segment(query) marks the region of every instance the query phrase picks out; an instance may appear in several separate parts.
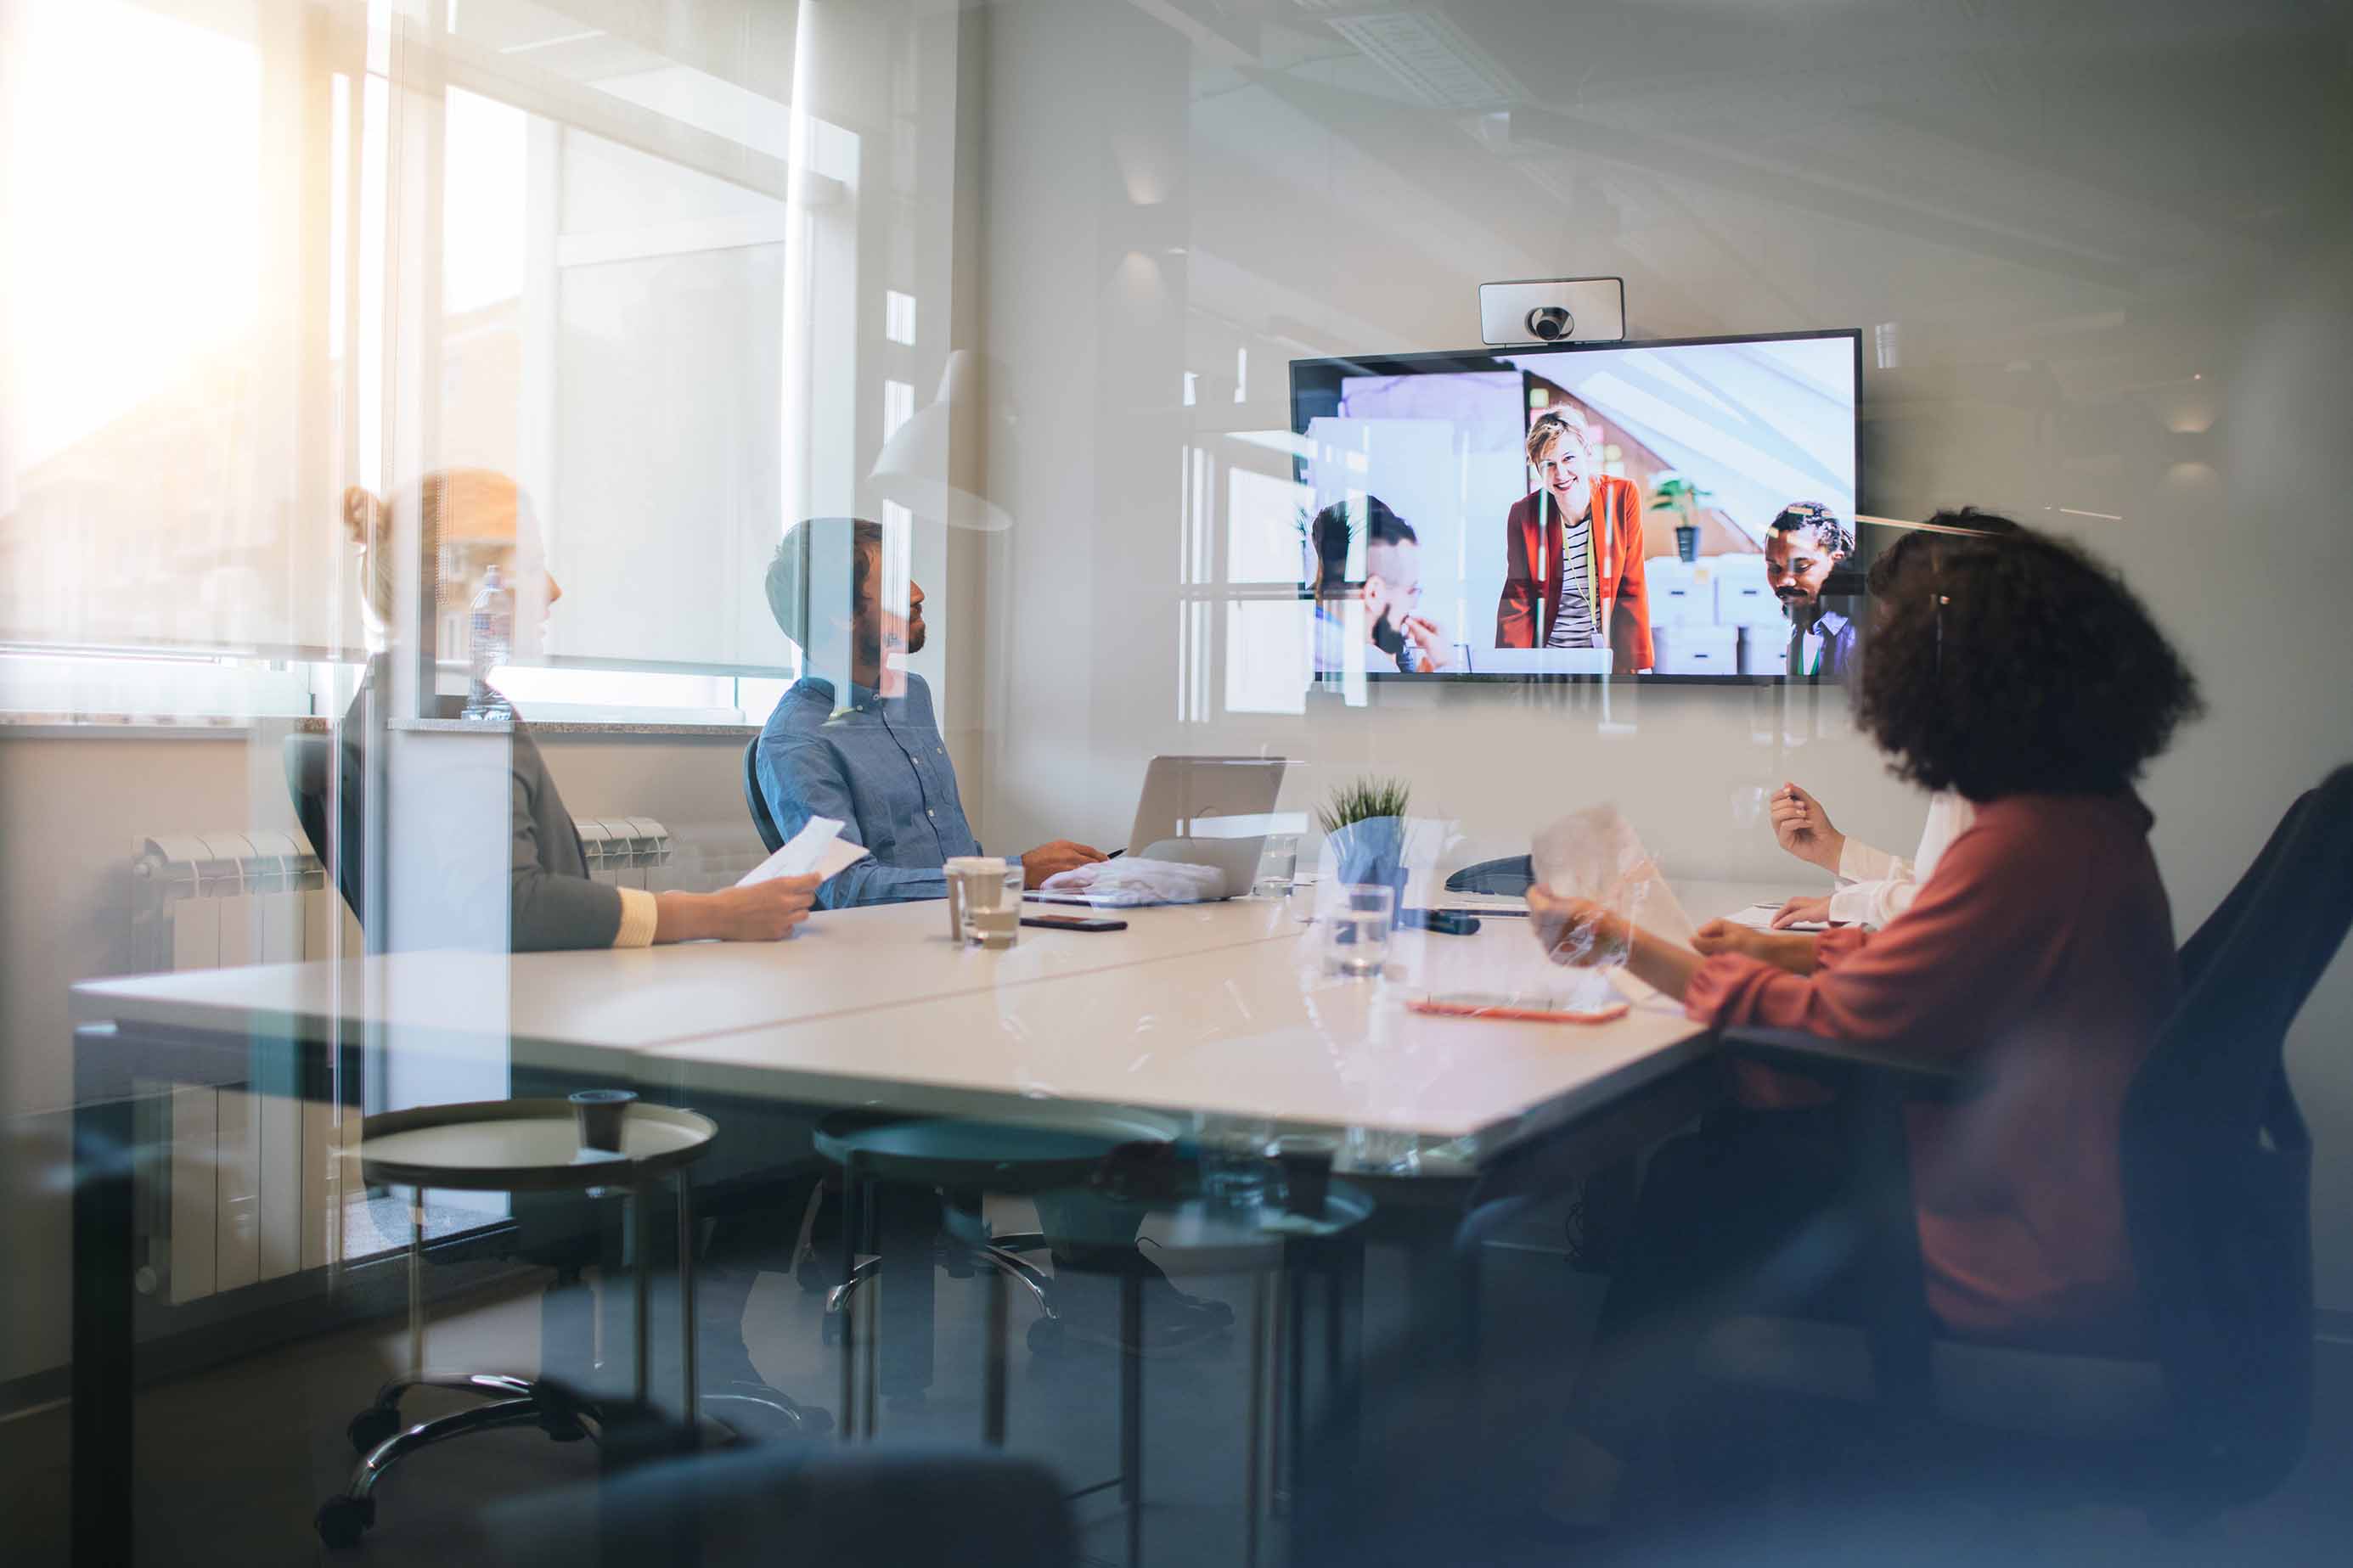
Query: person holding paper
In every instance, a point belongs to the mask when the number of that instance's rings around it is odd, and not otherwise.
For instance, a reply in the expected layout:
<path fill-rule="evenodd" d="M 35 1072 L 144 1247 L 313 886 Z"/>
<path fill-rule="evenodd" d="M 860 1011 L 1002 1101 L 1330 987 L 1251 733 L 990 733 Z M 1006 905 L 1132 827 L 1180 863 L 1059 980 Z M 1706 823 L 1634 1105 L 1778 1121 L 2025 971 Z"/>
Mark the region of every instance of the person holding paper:
<path fill-rule="evenodd" d="M 344 494 L 343 521 L 357 550 L 375 651 L 342 728 L 335 805 L 341 834 L 329 836 L 322 820 L 303 825 L 322 849 L 333 838 L 337 883 L 375 946 L 385 938 L 368 900 L 367 799 L 390 800 L 394 787 L 424 789 L 387 764 L 394 655 L 431 658 L 443 613 L 469 604 L 490 568 L 525 590 L 516 595 L 530 640 L 564 592 L 543 567 L 530 501 L 510 478 L 486 469 L 438 470 L 389 502 L 356 486 Z M 481 926 L 480 910 L 463 906 L 504 895 L 506 942 L 513 952 L 634 947 L 700 940 L 777 941 L 808 918 L 818 879 L 802 874 L 708 892 L 648 891 L 594 881 L 574 822 L 530 732 L 519 717 L 470 740 L 474 746 L 504 742 L 511 784 L 510 859 L 501 879 L 498 867 L 403 858 L 396 868 L 409 889 L 435 889 L 445 908 L 430 911 L 435 940 Z M 745 1106 L 728 1110 L 729 1137 L 698 1172 L 699 1182 L 733 1184 L 739 1212 L 717 1219 L 702 1255 L 696 1300 L 699 1378 L 705 1394 L 731 1395 L 726 1420 L 748 1437 L 801 1430 L 793 1401 L 763 1383 L 742 1336 L 744 1313 L 770 1237 L 789 1235 L 807 1185 L 810 1131 L 805 1115 Z M 518 1194 L 513 1208 L 524 1254 L 569 1275 L 597 1262 L 617 1270 L 622 1261 L 594 1204 L 566 1194 Z M 583 1390 L 597 1386 L 596 1303 L 576 1281 L 543 1293 L 542 1366 Z M 414 507 L 418 578 L 427 588 L 413 617 L 396 614 L 395 512 Z M 568 1093 L 578 1079 L 517 1065 L 512 1093 Z M 626 1292 L 605 1291 L 605 1341 L 623 1343 Z M 429 712 L 451 718 L 459 700 L 431 697 Z M 677 1336 L 659 1331 L 651 1342 L 666 1348 Z"/>
<path fill-rule="evenodd" d="M 570 815 L 533 740 L 519 716 L 509 728 L 512 847 L 506 885 L 510 946 L 515 952 L 638 946 L 700 940 L 774 941 L 786 937 L 808 916 L 818 881 L 811 875 L 708 892 L 649 891 L 595 881 Z M 442 608 L 467 605 L 490 569 L 535 590 L 517 596 L 521 605 L 538 604 L 542 619 L 564 595 L 551 574 L 521 572 L 524 556 L 538 563 L 541 546 L 529 502 L 512 479 L 491 470 L 459 468 L 428 474 L 412 495 L 396 498 L 396 505 L 417 507 L 422 554 Z M 375 654 L 342 728 L 339 800 L 343 847 L 364 844 L 363 783 L 372 750 L 384 787 L 381 725 L 389 700 L 388 654 Z M 391 641 L 395 573 L 389 555 L 394 506 L 358 486 L 344 494 L 344 522 L 359 553 L 366 603 L 380 641 Z M 337 858 L 337 879 L 354 911 L 363 910 L 364 856 L 346 852 Z M 441 879 L 451 889 L 467 888 L 475 879 L 456 874 Z M 439 616 L 426 613 L 417 618 L 429 634 Z M 458 566 L 450 578 L 441 578 L 443 563 Z M 436 697 L 437 710 L 457 701 Z"/>
<path fill-rule="evenodd" d="M 1906 552 L 1883 592 L 1857 695 L 1858 718 L 1905 778 L 1969 800 L 1976 818 L 1952 840 L 1910 907 L 1876 933 L 1848 926 L 1813 936 L 1757 932 L 1720 921 L 1700 928 L 1693 952 L 1587 901 L 1531 889 L 1532 925 L 1549 950 L 1577 963 L 1616 958 L 1703 1024 L 1787 1026 L 1971 1068 L 1978 1089 L 1951 1107 L 1914 1107 L 1906 1121 L 1927 1307 L 1948 1333 L 2097 1349 L 2137 1331 L 2140 1311 L 2123 1207 L 2119 1130 L 2127 1086 L 2179 994 L 2170 915 L 2133 781 L 2197 706 L 2195 681 L 2132 594 L 2077 547 L 2021 529 L 2000 539 L 1935 532 Z M 1736 1074 L 1741 1107 L 1660 1152 L 1648 1172 L 1637 1234 L 1656 1239 L 1617 1274 L 1576 1410 L 1577 1433 L 1553 1511 L 1590 1524 L 1606 1500 L 1636 1412 L 1672 1407 L 1697 1338 L 1714 1314 L 1759 1295 L 1792 1297 L 1765 1308 L 1815 1308 L 1858 1286 L 1845 1272 L 1853 1239 L 1831 1223 L 1849 1203 L 1852 1174 L 1828 1095 L 1808 1082 L 1747 1067 Z"/>
<path fill-rule="evenodd" d="M 804 675 L 781 699 L 756 742 L 754 771 L 777 831 L 790 838 L 813 816 L 839 819 L 842 838 L 870 854 L 818 885 L 817 901 L 827 909 L 946 897 L 943 866 L 949 858 L 983 854 L 962 807 L 954 767 L 938 728 L 927 682 L 892 662 L 924 647 L 923 590 L 912 581 L 888 581 L 883 530 L 871 521 L 816 517 L 788 530 L 767 567 L 765 591 L 778 626 L 804 652 Z M 1036 888 L 1060 871 L 1106 858 L 1090 846 L 1057 839 L 1020 856 L 1027 886 Z"/>

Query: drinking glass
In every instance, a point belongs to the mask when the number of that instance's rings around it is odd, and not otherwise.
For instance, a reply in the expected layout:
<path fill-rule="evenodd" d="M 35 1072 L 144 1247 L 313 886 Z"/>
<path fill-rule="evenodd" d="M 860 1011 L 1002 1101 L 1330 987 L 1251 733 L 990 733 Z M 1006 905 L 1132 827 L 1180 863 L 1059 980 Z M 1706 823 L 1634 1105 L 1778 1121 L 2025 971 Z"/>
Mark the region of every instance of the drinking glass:
<path fill-rule="evenodd" d="M 1268 837 L 1263 849 L 1259 876 L 1253 889 L 1253 896 L 1260 898 L 1285 898 L 1291 893 L 1296 872 L 1298 836 L 1294 834 L 1278 834 Z"/>
<path fill-rule="evenodd" d="M 1263 1205 L 1269 1182 L 1268 1147 L 1273 1137 L 1273 1124 L 1268 1120 L 1201 1113 L 1194 1121 L 1199 1155 L 1202 1195 L 1208 1203 L 1240 1208 L 1254 1208 Z"/>
<path fill-rule="evenodd" d="M 1327 918 L 1325 973 L 1348 978 L 1378 976 L 1384 967 L 1394 914 L 1395 889 L 1385 883 L 1345 886 Z"/>
<path fill-rule="evenodd" d="M 952 934 L 960 942 L 998 950 L 1008 948 L 1017 942 L 1023 903 L 1024 871 L 1020 865 L 997 857 L 956 857 L 944 865 Z"/>
<path fill-rule="evenodd" d="M 1346 1142 L 1349 1166 L 1356 1171 L 1386 1174 L 1414 1174 L 1419 1171 L 1419 1139 L 1410 1131 L 1359 1126 L 1347 1130 Z"/>

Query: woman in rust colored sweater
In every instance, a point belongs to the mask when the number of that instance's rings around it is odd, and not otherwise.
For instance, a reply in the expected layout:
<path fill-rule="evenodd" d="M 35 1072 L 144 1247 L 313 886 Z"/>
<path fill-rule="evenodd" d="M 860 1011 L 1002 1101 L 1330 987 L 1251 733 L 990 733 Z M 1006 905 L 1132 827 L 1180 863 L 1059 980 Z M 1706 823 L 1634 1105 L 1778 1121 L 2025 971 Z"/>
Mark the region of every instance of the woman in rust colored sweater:
<path fill-rule="evenodd" d="M 1978 1089 L 1956 1107 L 1913 1110 L 1907 1130 L 1929 1308 L 1950 1333 L 1981 1339 L 2094 1347 L 2126 1342 L 2137 1316 L 2120 1186 L 2118 1132 L 2125 1090 L 2179 994 L 2170 915 L 2133 783 L 2198 702 L 2192 679 L 2131 593 L 2110 573 L 2073 546 L 2021 529 L 2016 534 L 1907 534 L 1884 575 L 1856 697 L 1859 719 L 1907 781 L 1963 795 L 1978 810 L 1907 910 L 1876 933 L 1843 927 L 1816 936 L 1760 932 L 1717 921 L 1700 930 L 1694 952 L 1578 901 L 1531 890 L 1537 933 L 1564 963 L 1616 959 L 1707 1024 L 1785 1026 L 1969 1066 Z M 1625 1441 L 1675 1398 L 1696 1333 L 1713 1315 L 1757 1299 L 1836 1308 L 1844 1258 L 1834 1222 L 1851 1172 L 1818 1089 L 1802 1081 L 1746 1068 L 1734 1109 L 1657 1155 L 1646 1178 L 1634 1254 L 1614 1279 L 1577 1403 L 1570 1475 L 1554 1511 L 1591 1522 Z"/>

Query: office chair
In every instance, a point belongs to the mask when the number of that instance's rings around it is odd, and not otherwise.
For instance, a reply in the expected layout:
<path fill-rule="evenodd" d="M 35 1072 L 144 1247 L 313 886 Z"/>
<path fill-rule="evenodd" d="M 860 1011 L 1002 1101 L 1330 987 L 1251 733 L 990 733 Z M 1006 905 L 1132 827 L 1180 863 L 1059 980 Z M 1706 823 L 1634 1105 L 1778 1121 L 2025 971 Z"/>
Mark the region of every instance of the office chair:
<path fill-rule="evenodd" d="M 1795 1032 L 1746 1027 L 1724 1032 L 1724 1052 L 1836 1083 L 1852 1110 L 1874 1203 L 1870 1319 L 1858 1348 L 1853 1331 L 1800 1320 L 1733 1320 L 1712 1337 L 1704 1359 L 1720 1377 L 1841 1400 L 1874 1400 L 1906 1441 L 1925 1437 L 1928 1452 L 1967 1477 L 2133 1503 L 2162 1527 L 2180 1528 L 2267 1494 L 2300 1460 L 2308 1436 L 2313 1372 L 2308 1137 L 2283 1065 L 2284 1036 L 2353 925 L 2353 767 L 2340 768 L 2295 805 L 2231 893 L 2179 951 L 2185 994 L 2127 1089 L 2120 1137 L 2127 1234 L 2153 1330 L 2144 1356 L 2135 1361 L 1968 1344 L 1938 1337 L 1926 1307 L 1900 1113 L 1905 1102 L 1965 1097 L 1970 1085 L 1951 1071 Z"/>
<path fill-rule="evenodd" d="M 469 1522 L 470 1560 L 565 1568 L 592 1564 L 696 1563 L 712 1568 L 803 1561 L 842 1568 L 902 1568 L 905 1564 L 955 1562 L 961 1568 L 1074 1568 L 1080 1560 L 1072 1524 L 1058 1478 L 1035 1460 L 964 1449 L 864 1447 L 799 1447 L 652 1458 L 584 1482 L 492 1505 Z"/>
<path fill-rule="evenodd" d="M 772 855 L 783 847 L 784 839 L 772 816 L 757 773 L 756 756 L 759 739 L 756 735 L 745 747 L 744 752 L 744 786 L 746 802 L 755 829 L 766 851 Z"/>

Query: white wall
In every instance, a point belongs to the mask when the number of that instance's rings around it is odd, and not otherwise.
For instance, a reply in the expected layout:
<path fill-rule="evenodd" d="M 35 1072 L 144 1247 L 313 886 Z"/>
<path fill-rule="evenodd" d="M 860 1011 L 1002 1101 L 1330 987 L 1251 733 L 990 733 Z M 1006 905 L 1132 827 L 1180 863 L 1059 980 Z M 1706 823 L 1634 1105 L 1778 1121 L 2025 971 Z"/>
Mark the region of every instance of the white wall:
<path fill-rule="evenodd" d="M 1866 329 L 1862 510 L 1900 517 L 1969 502 L 2081 538 L 2122 567 L 2200 673 L 2212 710 L 2149 774 L 2157 847 L 2184 931 L 2213 906 L 2295 794 L 2353 753 L 2352 529 L 2338 478 L 2353 343 L 2344 32 L 2291 4 L 1990 5 L 1934 13 L 1891 2 L 1568 8 L 1532 0 L 1446 6 L 1453 38 L 1499 84 L 1488 100 L 1431 105 L 1313 14 L 1008 0 L 987 10 L 983 340 L 1013 433 L 989 445 L 990 494 L 1017 519 L 988 556 L 986 837 L 1120 839 L 1145 762 L 1156 752 L 1275 751 L 1317 763 L 1301 804 L 1335 776 L 1370 769 L 1410 778 L 1418 809 L 1461 819 L 1476 854 L 1521 849 L 1532 826 L 1591 801 L 1619 801 L 1672 872 L 1800 877 L 1748 815 L 1749 789 L 1795 776 L 1820 791 L 1846 827 L 1900 848 L 1917 832 L 1921 807 L 1849 730 L 1836 698 L 1715 690 L 1564 695 L 1510 688 L 1375 692 L 1373 707 L 1273 717 L 1224 712 L 1219 605 L 1205 645 L 1187 628 L 1178 564 L 1202 513 L 1185 477 L 1194 451 L 1248 456 L 1224 431 L 1288 428 L 1284 361 L 1305 353 L 1456 348 L 1476 341 L 1475 285 L 1504 277 L 1622 274 L 1636 337 L 1855 326 Z M 2323 1303 L 2353 1303 L 2353 963 L 2339 960 L 2290 1039 L 2292 1066 L 2320 1143 L 2315 1186 Z M 1181 661 L 1198 648 L 1208 679 L 1191 685 Z"/>

